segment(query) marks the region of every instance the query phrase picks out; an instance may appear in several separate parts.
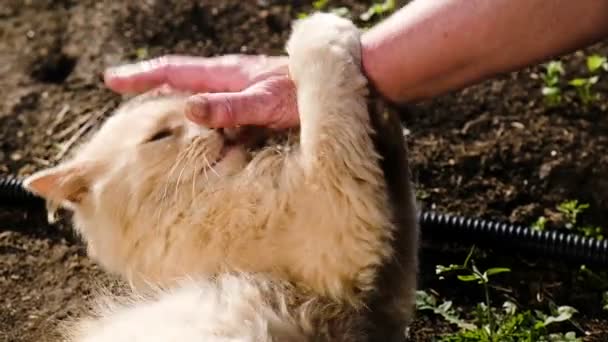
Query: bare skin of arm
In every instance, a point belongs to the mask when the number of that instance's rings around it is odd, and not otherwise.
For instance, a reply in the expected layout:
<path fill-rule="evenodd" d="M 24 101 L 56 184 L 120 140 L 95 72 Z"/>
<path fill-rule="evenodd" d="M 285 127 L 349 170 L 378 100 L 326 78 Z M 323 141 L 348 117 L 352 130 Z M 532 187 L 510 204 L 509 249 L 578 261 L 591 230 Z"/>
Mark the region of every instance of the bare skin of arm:
<path fill-rule="evenodd" d="M 416 102 L 468 86 L 501 73 L 513 71 L 586 46 L 608 36 L 608 0 L 433 0 L 415 0 L 364 34 L 362 38 L 363 70 L 383 96 L 395 102 Z M 287 57 L 229 55 L 209 58 L 177 56 L 169 56 L 106 70 L 105 78 L 106 85 L 119 93 L 140 92 L 166 83 L 174 88 L 200 93 L 191 98 L 188 116 L 192 121 L 212 127 L 233 127 L 239 125 L 259 125 L 277 128 L 293 127 L 299 124 L 295 96 L 295 88 L 286 72 Z"/>

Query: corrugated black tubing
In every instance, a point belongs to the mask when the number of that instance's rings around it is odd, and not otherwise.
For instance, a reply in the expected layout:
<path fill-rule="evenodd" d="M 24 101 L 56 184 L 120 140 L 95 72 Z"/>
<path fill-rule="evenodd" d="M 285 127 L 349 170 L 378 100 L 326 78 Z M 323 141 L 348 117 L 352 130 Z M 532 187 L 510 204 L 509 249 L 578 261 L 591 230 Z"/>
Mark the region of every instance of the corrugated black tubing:
<path fill-rule="evenodd" d="M 27 207 L 44 205 L 44 201 L 24 188 L 23 185 L 22 180 L 13 176 L 8 176 L 0 176 L 0 206 L 5 207 Z"/>
<path fill-rule="evenodd" d="M 524 250 L 546 257 L 561 258 L 583 263 L 608 264 L 608 239 L 601 240 L 557 230 L 541 231 L 521 225 L 439 213 L 430 211 L 420 212 L 418 217 L 423 235 L 432 239 L 436 237 L 442 240 L 448 240 L 479 244 L 481 246 L 496 247 L 509 249 L 514 253 Z"/>
<path fill-rule="evenodd" d="M 541 231 L 521 225 L 482 219 L 445 214 L 431 211 L 421 211 L 418 218 L 424 239 L 455 241 L 478 244 L 482 246 L 507 248 L 516 253 L 523 250 L 547 257 L 562 258 L 578 262 L 608 265 L 608 239 L 601 240 L 556 230 L 546 231 Z M 43 204 L 43 200 L 25 189 L 20 179 L 10 176 L 0 177 L 0 206 L 35 206 Z"/>

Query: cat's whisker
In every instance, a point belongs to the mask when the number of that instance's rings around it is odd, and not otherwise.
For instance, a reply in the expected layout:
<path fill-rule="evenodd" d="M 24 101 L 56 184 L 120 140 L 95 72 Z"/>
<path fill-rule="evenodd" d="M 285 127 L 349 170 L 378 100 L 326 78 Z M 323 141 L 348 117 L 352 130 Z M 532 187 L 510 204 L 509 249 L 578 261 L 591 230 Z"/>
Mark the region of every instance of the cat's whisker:
<path fill-rule="evenodd" d="M 203 157 L 207 165 L 209 170 L 213 172 L 216 176 L 219 176 L 219 173 L 215 170 L 213 166 L 209 161 L 205 155 L 203 155 Z"/>
<path fill-rule="evenodd" d="M 198 173 L 198 157 L 194 165 L 195 166 L 192 171 L 192 183 L 191 196 L 193 201 L 196 195 L 196 185 Z"/>
<path fill-rule="evenodd" d="M 180 194 L 179 187 L 181 183 L 183 174 L 186 169 L 186 168 L 190 163 L 192 156 L 195 151 L 195 146 L 197 141 L 196 139 L 193 143 L 188 146 L 184 154 L 184 157 L 182 158 L 183 164 L 177 179 L 175 187 L 175 200 L 177 203 L 179 194 Z"/>
<path fill-rule="evenodd" d="M 187 165 L 187 164 L 188 163 L 184 164 L 178 176 L 178 178 L 175 185 L 174 198 L 177 203 L 178 199 L 178 198 L 180 194 L 179 187 L 180 186 L 183 174 L 186 169 Z"/>
<path fill-rule="evenodd" d="M 157 211 L 159 215 L 158 221 L 160 222 L 160 217 L 166 208 L 170 207 L 168 200 L 169 187 L 171 182 L 171 178 L 173 177 L 174 173 L 177 169 L 182 163 L 185 159 L 187 155 L 186 151 L 179 154 L 177 159 L 174 164 L 171 168 L 167 173 L 167 175 L 163 189 L 163 194 L 161 197 L 160 203 Z"/>

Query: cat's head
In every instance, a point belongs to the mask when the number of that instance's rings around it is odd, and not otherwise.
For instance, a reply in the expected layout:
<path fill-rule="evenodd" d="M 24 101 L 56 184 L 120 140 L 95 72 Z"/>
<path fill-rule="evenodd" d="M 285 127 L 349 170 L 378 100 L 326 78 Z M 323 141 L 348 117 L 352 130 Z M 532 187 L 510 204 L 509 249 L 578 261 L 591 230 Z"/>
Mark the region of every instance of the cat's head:
<path fill-rule="evenodd" d="M 36 173 L 24 180 L 26 188 L 50 202 L 58 204 L 74 212 L 76 221 L 95 220 L 96 226 L 125 225 L 130 220 L 136 220 L 143 215 L 153 215 L 150 208 L 157 208 L 175 199 L 174 194 L 193 194 L 214 187 L 244 168 L 248 161 L 248 154 L 242 145 L 232 143 L 221 130 L 208 129 L 190 122 L 184 115 L 186 95 L 173 94 L 160 96 L 140 96 L 125 103 L 92 135 L 91 139 L 81 145 L 70 158 L 56 166 Z M 81 222 L 80 226 L 87 226 L 86 222 Z"/>

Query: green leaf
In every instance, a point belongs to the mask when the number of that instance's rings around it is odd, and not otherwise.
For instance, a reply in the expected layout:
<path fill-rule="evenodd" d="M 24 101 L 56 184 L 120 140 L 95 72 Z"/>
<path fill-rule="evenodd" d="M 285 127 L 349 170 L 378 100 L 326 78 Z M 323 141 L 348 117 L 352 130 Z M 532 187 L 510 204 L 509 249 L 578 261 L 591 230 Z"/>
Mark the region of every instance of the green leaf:
<path fill-rule="evenodd" d="M 363 21 L 369 21 L 372 17 L 382 15 L 389 12 L 391 12 L 396 8 L 395 0 L 386 0 L 382 3 L 377 3 L 370 6 L 368 10 L 360 15 L 360 19 Z"/>
<path fill-rule="evenodd" d="M 560 94 L 561 90 L 557 87 L 543 87 L 541 91 L 544 96 L 554 96 Z"/>
<path fill-rule="evenodd" d="M 433 295 L 419 289 L 416 293 L 416 308 L 421 311 L 424 310 L 431 311 L 445 319 L 448 323 L 456 325 L 462 329 L 469 330 L 476 329 L 476 326 L 460 318 L 457 312 L 453 309 L 451 301 L 446 301 L 437 306 L 437 299 Z"/>
<path fill-rule="evenodd" d="M 467 267 L 469 262 L 472 257 L 473 254 L 475 250 L 475 245 L 473 245 L 470 250 L 463 264 L 464 269 L 465 268 Z"/>
<path fill-rule="evenodd" d="M 350 10 L 346 7 L 339 7 L 331 10 L 332 13 L 337 15 L 343 17 L 347 18 L 350 17 Z"/>
<path fill-rule="evenodd" d="M 593 73 L 594 72 L 601 68 L 605 68 L 604 66 L 607 62 L 608 64 L 608 60 L 606 57 L 598 55 L 590 55 L 592 56 L 588 56 L 586 61 L 588 70 Z"/>
<path fill-rule="evenodd" d="M 512 271 L 508 268 L 491 268 L 485 271 L 485 273 L 489 276 L 501 273 L 509 272 Z"/>
<path fill-rule="evenodd" d="M 532 228 L 536 230 L 542 231 L 546 229 L 545 228 L 547 220 L 544 216 L 540 216 L 532 225 Z"/>
<path fill-rule="evenodd" d="M 589 208 L 589 204 L 585 203 L 579 204 L 578 200 L 569 200 L 571 201 L 566 201 L 562 203 L 557 206 L 557 210 L 561 213 L 565 215 L 567 220 L 568 220 L 569 228 L 573 228 L 576 224 L 578 215 L 585 211 L 585 210 Z M 587 83 L 587 79 L 582 79 L 586 81 Z"/>
<path fill-rule="evenodd" d="M 142 60 L 147 58 L 149 54 L 148 51 L 149 50 L 145 47 L 141 47 L 141 48 L 136 49 L 135 53 L 138 60 Z"/>
<path fill-rule="evenodd" d="M 436 274 L 440 274 L 453 271 L 459 270 L 463 270 L 464 268 L 460 265 L 459 265 L 452 264 L 447 267 L 446 267 L 442 265 L 436 265 L 436 271 L 435 269 Z"/>
<path fill-rule="evenodd" d="M 507 315 L 513 315 L 516 313 L 517 309 L 517 305 L 514 303 L 510 301 L 505 301 L 503 304 L 503 309 Z"/>
<path fill-rule="evenodd" d="M 313 6 L 316 10 L 320 10 L 324 9 L 327 5 L 329 1 L 330 0 L 318 0 L 313 2 Z"/>
<path fill-rule="evenodd" d="M 472 275 L 458 275 L 457 278 L 462 281 L 466 282 L 478 280 L 480 279 L 480 277 L 474 274 L 470 274 Z"/>
<path fill-rule="evenodd" d="M 561 306 L 557 308 L 557 315 L 547 317 L 544 321 L 544 326 L 548 326 L 548 325 L 556 322 L 560 322 L 568 320 L 572 318 L 573 314 L 578 312 L 575 308 L 568 306 Z"/>
<path fill-rule="evenodd" d="M 436 297 L 422 290 L 417 290 L 415 294 L 415 298 L 416 308 L 419 310 L 431 310 L 435 308 L 437 303 Z"/>
<path fill-rule="evenodd" d="M 577 78 L 569 81 L 568 84 L 575 87 L 580 87 L 586 85 L 588 82 L 589 81 L 585 78 Z"/>
<path fill-rule="evenodd" d="M 546 64 L 546 71 L 548 75 L 555 76 L 562 75 L 565 73 L 562 62 L 560 61 L 550 61 L 550 62 Z"/>

